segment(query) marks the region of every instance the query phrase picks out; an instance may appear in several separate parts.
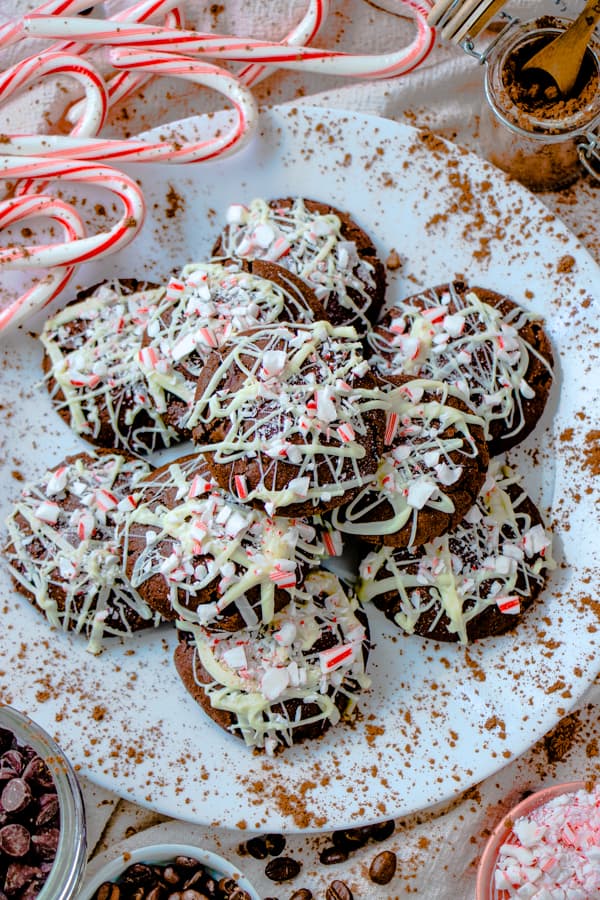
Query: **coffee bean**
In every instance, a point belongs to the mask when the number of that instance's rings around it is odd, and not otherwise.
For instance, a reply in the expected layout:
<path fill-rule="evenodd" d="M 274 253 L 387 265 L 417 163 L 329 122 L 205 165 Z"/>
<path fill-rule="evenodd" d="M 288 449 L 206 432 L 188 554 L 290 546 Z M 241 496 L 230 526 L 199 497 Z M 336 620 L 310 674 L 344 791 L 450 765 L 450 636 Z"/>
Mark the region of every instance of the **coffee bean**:
<path fill-rule="evenodd" d="M 313 894 L 309 889 L 303 888 L 293 893 L 289 900 L 313 900 Z"/>
<path fill-rule="evenodd" d="M 268 878 L 273 881 L 280 882 L 290 880 L 296 877 L 299 873 L 301 868 L 301 864 L 293 858 L 279 856 L 268 862 L 265 868 L 265 873 Z"/>
<path fill-rule="evenodd" d="M 165 882 L 169 885 L 175 885 L 179 884 L 180 878 L 179 874 L 173 866 L 169 865 L 164 867 L 162 873 L 162 877 Z M 155 866 L 155 871 L 159 876 L 160 872 L 160 868 Z"/>
<path fill-rule="evenodd" d="M 387 820 L 370 826 L 370 838 L 375 841 L 380 842 L 384 841 L 391 837 L 395 830 L 395 820 Z"/>
<path fill-rule="evenodd" d="M 136 863 L 129 866 L 123 875 L 121 880 L 124 885 L 130 885 L 135 887 L 140 886 L 152 886 L 155 882 L 155 874 L 150 866 L 142 863 Z"/>
<path fill-rule="evenodd" d="M 146 895 L 145 900 L 162 900 L 164 894 L 162 886 L 160 884 L 156 884 Z"/>
<path fill-rule="evenodd" d="M 262 836 L 258 836 L 250 839 L 246 842 L 246 850 L 252 857 L 259 860 L 266 859 L 269 854 L 267 847 L 265 838 Z"/>
<path fill-rule="evenodd" d="M 324 865 L 332 865 L 347 861 L 349 853 L 341 847 L 329 846 L 324 848 L 319 855 L 320 862 Z"/>
<path fill-rule="evenodd" d="M 354 900 L 352 891 L 345 882 L 338 880 L 334 880 L 328 887 L 326 891 L 326 900 Z"/>
<path fill-rule="evenodd" d="M 351 852 L 362 847 L 367 843 L 369 836 L 368 827 L 356 827 L 358 828 L 346 829 L 333 832 L 332 836 L 332 840 L 335 846 Z"/>
<path fill-rule="evenodd" d="M 286 837 L 280 834 L 268 834 L 264 837 L 267 853 L 273 856 L 277 856 L 282 853 L 286 845 Z"/>
<path fill-rule="evenodd" d="M 93 900 L 250 900 L 249 896 L 232 877 L 226 876 L 217 881 L 204 867 L 200 862 L 190 857 L 177 857 L 173 862 L 163 865 L 147 865 L 143 863 L 132 864 L 125 870 L 117 883 L 104 883 L 96 894 Z M 114 889 L 114 894 L 109 892 Z"/>
<path fill-rule="evenodd" d="M 105 882 L 100 886 L 95 895 L 94 900 L 120 900 L 121 894 L 119 887 L 115 884 L 109 882 Z"/>
<path fill-rule="evenodd" d="M 394 852 L 386 850 L 378 854 L 371 863 L 369 870 L 369 876 L 372 882 L 381 885 L 388 884 L 392 879 L 396 871 L 397 862 L 397 858 Z"/>

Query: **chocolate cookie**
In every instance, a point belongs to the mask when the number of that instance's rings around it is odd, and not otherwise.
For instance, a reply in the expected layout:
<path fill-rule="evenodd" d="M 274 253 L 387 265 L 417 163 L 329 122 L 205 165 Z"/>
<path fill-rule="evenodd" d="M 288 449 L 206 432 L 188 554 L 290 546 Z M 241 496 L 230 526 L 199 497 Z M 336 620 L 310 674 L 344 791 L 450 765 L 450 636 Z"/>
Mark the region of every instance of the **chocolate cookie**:
<path fill-rule="evenodd" d="M 234 634 L 208 632 L 200 626 L 182 626 L 190 631 L 189 638 L 181 641 L 175 652 L 175 666 L 186 688 L 207 714 L 223 728 L 242 738 L 248 746 L 273 754 L 303 740 L 316 738 L 354 710 L 358 694 L 370 684 L 365 671 L 369 644 L 367 621 L 355 597 L 346 594 L 337 578 L 324 570 L 315 570 L 308 575 L 303 587 L 296 590 L 290 604 L 267 626 L 245 629 Z"/>
<path fill-rule="evenodd" d="M 353 324 L 361 334 L 376 320 L 383 305 L 386 286 L 385 269 L 368 234 L 347 214 L 328 204 L 301 198 L 286 198 L 268 201 L 256 198 L 247 207 L 238 203 L 228 207 L 227 225 L 213 248 L 213 256 L 235 256 L 245 258 L 262 258 L 276 262 L 298 275 L 310 285 L 325 308 L 328 320 L 336 325 Z"/>
<path fill-rule="evenodd" d="M 245 261 L 225 260 L 221 263 L 197 263 L 186 266 L 179 277 L 171 279 L 166 289 L 166 296 L 174 302 L 160 304 L 149 318 L 140 355 L 140 364 L 156 406 L 165 410 L 164 419 L 184 440 L 192 437 L 186 423 L 193 405 L 198 377 L 206 357 L 234 335 L 250 328 L 277 321 L 309 323 L 325 318 L 325 311 L 310 288 L 294 274 L 275 264 L 263 260 Z"/>
<path fill-rule="evenodd" d="M 551 346 L 538 314 L 528 312 L 503 295 L 481 287 L 472 287 L 459 280 L 412 296 L 388 310 L 367 339 L 369 360 L 376 374 L 387 382 L 396 383 L 405 376 L 429 378 L 447 383 L 485 420 L 491 456 L 506 450 L 523 440 L 532 431 L 544 410 L 552 382 L 553 356 Z"/>
<path fill-rule="evenodd" d="M 271 621 L 274 614 L 289 602 L 291 593 L 311 564 L 316 565 L 323 552 L 314 528 L 306 521 L 270 518 L 263 511 L 242 505 L 218 487 L 201 456 L 195 454 L 181 458 L 154 471 L 139 486 L 139 502 L 123 524 L 120 534 L 127 561 L 126 571 L 132 583 L 150 607 L 169 620 L 177 618 L 228 631 Z"/>
<path fill-rule="evenodd" d="M 514 471 L 494 460 L 476 504 L 455 530 L 422 546 L 411 549 L 382 547 L 367 555 L 360 566 L 359 597 L 364 601 L 370 600 L 404 631 L 440 641 L 470 641 L 504 633 L 513 628 L 523 613 L 537 598 L 545 583 L 548 571 L 555 566 L 551 556 L 551 536 L 544 526 L 538 509 L 522 488 Z"/>
<path fill-rule="evenodd" d="M 44 349 L 43 367 L 52 401 L 61 416 L 79 435 L 95 445 L 108 448 L 122 448 L 135 453 L 141 453 L 167 446 L 179 440 L 177 433 L 167 424 L 163 415 L 166 407 L 159 409 L 150 392 L 139 362 L 143 333 L 152 306 L 165 301 L 163 288 L 145 284 L 132 279 L 123 279 L 96 286 L 80 293 L 74 301 L 47 321 L 40 336 Z"/>
<path fill-rule="evenodd" d="M 385 451 L 375 475 L 348 504 L 334 511 L 331 517 L 334 527 L 343 533 L 359 536 L 366 541 L 394 546 L 411 546 L 423 543 L 455 526 L 473 504 L 485 479 L 489 459 L 482 420 L 471 413 L 463 402 L 452 395 L 449 388 L 436 382 L 414 380 L 387 392 L 386 397 L 389 409 L 385 437 Z"/>
<path fill-rule="evenodd" d="M 59 629 L 85 634 L 89 640 L 88 649 L 97 654 L 101 650 L 103 636 L 116 634 L 126 636 L 137 630 L 157 625 L 160 619 L 131 587 L 123 572 L 121 548 L 116 538 L 116 527 L 126 511 L 135 506 L 139 481 L 150 470 L 147 464 L 130 456 L 100 450 L 76 454 L 47 472 L 39 483 L 24 486 L 20 500 L 15 503 L 7 522 L 9 540 L 4 552 L 15 587 Z"/>
<path fill-rule="evenodd" d="M 199 376 L 195 408 L 192 420 L 194 440 L 199 444 L 218 483 L 242 500 L 265 507 L 271 515 L 276 509 L 280 515 L 299 516 L 322 512 L 350 499 L 376 469 L 383 446 L 385 419 L 383 394 L 376 389 L 375 380 L 361 355 L 361 347 L 352 328 L 335 328 L 325 321 L 311 326 L 273 325 L 240 334 L 209 359 Z"/>

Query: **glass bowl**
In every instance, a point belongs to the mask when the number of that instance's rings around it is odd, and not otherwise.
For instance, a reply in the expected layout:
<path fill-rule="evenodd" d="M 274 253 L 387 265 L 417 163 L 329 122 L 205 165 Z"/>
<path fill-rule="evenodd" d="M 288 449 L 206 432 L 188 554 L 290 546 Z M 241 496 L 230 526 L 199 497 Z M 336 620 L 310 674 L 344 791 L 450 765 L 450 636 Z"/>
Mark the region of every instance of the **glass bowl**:
<path fill-rule="evenodd" d="M 78 896 L 78 900 L 93 900 L 96 892 L 105 882 L 117 882 L 129 866 L 136 863 L 144 863 L 150 865 L 164 865 L 172 862 L 178 856 L 190 857 L 198 861 L 218 879 L 225 877 L 234 879 L 238 887 L 247 893 L 249 900 L 260 900 L 259 894 L 242 873 L 226 859 L 214 853 L 193 845 L 173 843 L 161 843 L 140 847 L 127 852 L 121 848 L 118 855 L 106 862 L 86 883 Z"/>
<path fill-rule="evenodd" d="M 476 900 L 503 900 L 509 896 L 507 891 L 496 888 L 494 878 L 498 856 L 501 847 L 512 834 L 512 825 L 519 818 L 528 816 L 534 810 L 544 805 L 557 796 L 570 793 L 575 793 L 586 788 L 586 784 L 583 780 L 559 784 L 539 790 L 527 797 L 519 803 L 505 815 L 496 827 L 489 838 L 482 855 L 478 867 L 476 889 Z"/>
<path fill-rule="evenodd" d="M 38 895 L 36 900 L 69 900 L 76 897 L 83 878 L 86 862 L 86 837 L 85 814 L 81 791 L 71 764 L 61 749 L 45 730 L 25 714 L 11 707 L 0 704 L 0 728 L 7 729 L 14 734 L 19 745 L 29 745 L 44 760 L 49 769 L 56 788 L 59 805 L 60 823 L 58 846 L 52 867 Z"/>

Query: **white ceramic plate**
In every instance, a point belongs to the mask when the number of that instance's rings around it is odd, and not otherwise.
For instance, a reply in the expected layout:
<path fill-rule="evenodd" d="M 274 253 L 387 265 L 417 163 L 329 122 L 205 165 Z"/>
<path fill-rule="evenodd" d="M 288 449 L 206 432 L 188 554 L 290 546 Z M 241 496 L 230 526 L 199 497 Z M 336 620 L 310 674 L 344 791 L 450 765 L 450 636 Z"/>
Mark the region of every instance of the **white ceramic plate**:
<path fill-rule="evenodd" d="M 498 289 L 545 315 L 557 358 L 556 382 L 546 414 L 533 436 L 510 457 L 522 470 L 530 492 L 554 524 L 559 563 L 540 604 L 519 626 L 518 633 L 466 648 L 401 636 L 373 609 L 370 614 L 375 644 L 370 663 L 373 685 L 354 727 L 333 729 L 322 741 L 294 748 L 274 760 L 251 755 L 242 743 L 214 726 L 186 694 L 171 664 L 174 636 L 170 629 L 139 636 L 127 645 L 116 643 L 98 659 L 86 653 L 80 639 L 51 631 L 41 617 L 13 591 L 4 572 L 0 586 L 2 601 L 0 697 L 23 708 L 56 736 L 74 763 L 91 779 L 132 800 L 172 816 L 197 822 L 271 830 L 327 829 L 407 814 L 451 797 L 494 772 L 536 741 L 569 710 L 596 676 L 600 655 L 600 622 L 594 591 L 599 549 L 592 522 L 597 520 L 598 464 L 593 457 L 594 418 L 600 405 L 597 328 L 600 271 L 578 242 L 537 199 L 471 155 L 396 123 L 356 114 L 290 107 L 262 114 L 260 135 L 243 153 L 226 161 L 189 167 L 140 166 L 135 170 L 148 199 L 149 221 L 131 247 L 106 262 L 80 268 L 78 283 L 89 284 L 107 275 L 161 276 L 193 259 L 206 258 L 228 202 L 301 193 L 348 209 L 371 234 L 384 259 L 395 248 L 403 263 L 390 277 L 390 299 L 463 273 L 474 283 Z M 57 418 L 39 381 L 39 347 L 24 333 L 2 347 L 2 460 L 0 492 L 3 510 L 19 488 L 18 473 L 31 478 L 81 444 Z M 89 219 L 97 198 L 89 193 L 83 211 Z M 190 120 L 185 126 L 191 136 L 204 123 Z"/>

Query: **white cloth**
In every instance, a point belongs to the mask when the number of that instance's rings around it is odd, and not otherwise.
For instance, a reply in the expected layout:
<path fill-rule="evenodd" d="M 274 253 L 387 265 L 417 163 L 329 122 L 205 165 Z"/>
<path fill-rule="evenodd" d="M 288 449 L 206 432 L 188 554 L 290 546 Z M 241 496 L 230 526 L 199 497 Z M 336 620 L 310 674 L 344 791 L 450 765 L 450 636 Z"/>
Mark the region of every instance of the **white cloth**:
<path fill-rule="evenodd" d="M 473 897 L 476 862 L 488 833 L 525 791 L 558 781 L 600 777 L 599 683 L 580 702 L 576 711 L 520 759 L 443 807 L 427 810 L 398 823 L 396 834 L 383 845 L 370 844 L 344 864 L 327 867 L 319 864 L 318 850 L 330 842 L 329 836 L 289 836 L 286 851 L 304 863 L 301 876 L 281 889 L 264 878 L 264 863 L 238 855 L 238 846 L 249 834 L 180 824 L 144 810 L 82 780 L 86 803 L 92 872 L 107 854 L 150 840 L 177 839 L 197 842 L 226 856 L 246 871 L 262 896 L 288 896 L 301 885 L 311 889 L 315 897 L 324 897 L 327 884 L 334 878 L 346 880 L 356 898 L 382 900 L 408 895 L 431 900 L 453 900 Z M 279 71 L 266 78 L 254 90 L 261 104 L 304 102 L 377 114 L 435 131 L 477 152 L 479 112 L 482 102 L 482 67 L 458 48 L 438 45 L 421 69 L 394 81 L 371 82 Z M 342 0 L 335 2 L 316 45 L 364 53 L 385 52 L 408 44 L 415 32 L 410 18 L 394 0 Z M 271 3 L 260 0 L 229 0 L 203 8 L 190 0 L 185 5 L 187 23 L 198 29 L 280 40 L 302 16 L 306 7 L 305 0 Z M 131 135 L 163 122 L 213 110 L 221 101 L 208 91 L 173 81 L 156 80 L 111 115 L 105 136 Z M 47 132 L 64 127 L 64 105 L 77 97 L 77 89 L 66 81 L 38 85 L 0 109 L 0 132 Z M 551 209 L 560 215 L 600 262 L 597 216 L 600 188 L 587 177 L 568 190 L 541 196 Z M 369 861 L 383 848 L 395 850 L 399 860 L 398 871 L 391 885 L 377 888 L 367 877 Z M 542 12 L 565 12 L 566 3 L 525 1 L 508 3 L 507 10 L 530 19 Z M 4 68 L 43 45 L 29 41 L 0 52 L 0 67 Z M 0 0 L 0 20 L 36 4 L 22 0 Z M 105 0 L 107 15 L 129 4 L 118 0 Z M 580 11 L 582 2 L 568 2 L 570 15 Z"/>

